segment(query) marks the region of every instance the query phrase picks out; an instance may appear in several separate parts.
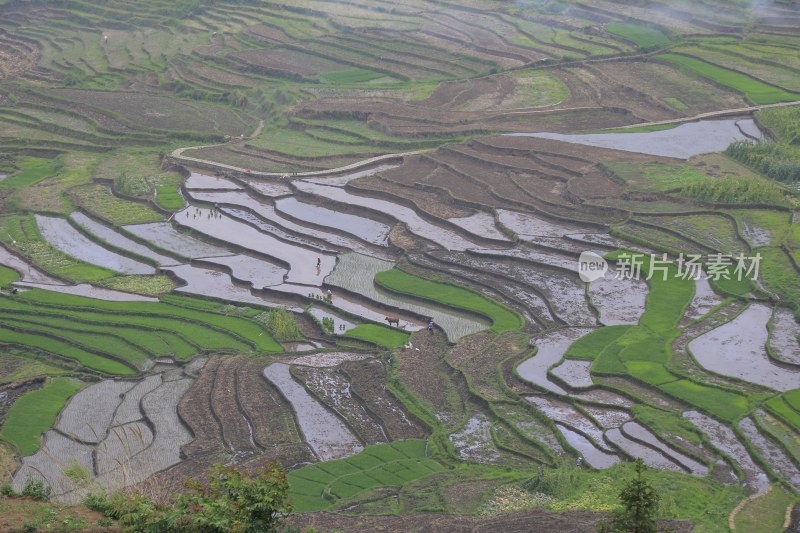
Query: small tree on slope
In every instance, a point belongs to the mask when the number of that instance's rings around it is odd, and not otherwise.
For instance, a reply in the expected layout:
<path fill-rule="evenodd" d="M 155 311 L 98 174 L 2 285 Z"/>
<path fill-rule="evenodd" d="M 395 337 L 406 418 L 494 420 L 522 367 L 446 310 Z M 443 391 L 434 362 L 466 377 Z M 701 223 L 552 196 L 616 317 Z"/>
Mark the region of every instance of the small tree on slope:
<path fill-rule="evenodd" d="M 635 462 L 635 475 L 623 489 L 620 493 L 623 508 L 615 513 L 609 521 L 598 524 L 597 532 L 602 533 L 657 533 L 658 529 L 656 514 L 660 498 L 650 483 L 643 475 L 647 468 L 639 457 Z"/>

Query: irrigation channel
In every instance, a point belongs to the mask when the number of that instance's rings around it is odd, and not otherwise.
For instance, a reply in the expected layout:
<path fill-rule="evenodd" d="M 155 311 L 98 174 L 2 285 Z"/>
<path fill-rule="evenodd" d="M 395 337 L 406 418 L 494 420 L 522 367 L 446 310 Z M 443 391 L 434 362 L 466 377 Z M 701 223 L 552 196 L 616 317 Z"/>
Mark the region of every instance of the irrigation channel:
<path fill-rule="evenodd" d="M 604 224 L 553 216 L 511 205 L 496 209 L 461 204 L 455 217 L 359 185 L 364 180 L 397 170 L 401 156 L 375 159 L 326 173 L 290 176 L 250 174 L 232 167 L 215 176 L 193 170 L 181 185 L 187 205 L 163 221 L 112 226 L 81 210 L 64 217 L 35 216 L 41 236 L 54 248 L 84 262 L 127 275 L 169 274 L 177 283 L 176 293 L 212 298 L 237 307 L 284 308 L 330 324 L 334 340 L 355 334 L 364 323 L 386 325 L 385 317 L 398 317 L 394 328 L 408 334 L 424 328 L 430 318 L 451 345 L 463 340 L 469 345 L 485 330 L 504 331 L 498 318 L 472 308 L 388 288 L 377 280 L 401 267 L 452 279 L 499 301 L 525 319 L 530 341 L 510 371 L 519 382 L 525 402 L 495 408 L 517 418 L 519 431 L 543 443 L 548 456 L 565 455 L 564 446 L 598 470 L 627 459 L 640 456 L 650 467 L 706 477 L 712 464 L 719 473 L 727 461 L 730 483 L 743 482 L 755 493 L 768 487 L 764 462 L 800 490 L 800 474 L 765 426 L 765 412 L 740 419 L 736 433 L 716 418 L 675 400 L 669 388 L 686 382 L 659 365 L 633 358 L 619 362 L 632 372 L 655 373 L 651 387 L 638 386 L 648 401 L 620 389 L 599 367 L 602 356 L 579 349 L 583 339 L 613 331 L 618 337 L 648 335 L 640 321 L 658 294 L 646 281 L 616 279 L 611 272 L 588 284 L 577 276 L 577 257 L 584 250 L 603 256 L 621 246 L 649 252 L 648 248 L 621 241 Z M 287 356 L 253 370 L 245 358 L 150 362 L 146 377 L 99 381 L 74 395 L 43 439 L 41 450 L 25 458 L 13 481 L 20 489 L 28 477 L 45 479 L 59 501 L 77 502 L 84 492 L 65 472 L 64 457 L 72 457 L 108 488 L 130 487 L 165 469 L 202 467 L 216 434 L 235 461 L 244 462 L 267 452 L 291 466 L 352 456 L 368 445 L 425 436 L 423 427 L 385 388 L 387 370 L 374 351 L 330 351 L 331 339 L 284 344 Z M 730 390 L 788 391 L 800 385 L 800 326 L 787 309 L 756 301 L 720 319 L 729 304 L 703 278 L 693 282 L 680 324 L 698 328 L 683 347 L 695 371 L 717 377 Z M 679 159 L 724 148 L 731 140 L 761 137 L 752 120 L 699 121 L 656 132 L 573 135 L 531 133 L 532 137 Z M 157 299 L 84 284 L 72 285 L 44 273 L 5 248 L 0 248 L 0 263 L 19 272 L 18 290 L 44 289 L 98 300 L 152 303 Z M 493 463 L 508 453 L 494 446 L 500 426 L 480 408 L 448 434 L 456 453 L 467 459 Z M 635 420 L 634 413 L 645 404 L 677 409 L 707 446 L 658 433 Z M 453 369 L 482 365 L 476 353 L 493 355 L 487 374 L 511 354 L 488 343 L 468 354 L 446 356 Z M 192 401 L 203 387 L 213 392 L 209 407 Z M 398 349 L 399 357 L 415 357 L 411 342 Z M 528 409 L 542 414 L 554 423 L 545 427 Z M 224 398 L 222 390 L 235 390 L 235 399 Z M 275 413 L 264 415 L 262 405 L 270 405 Z"/>

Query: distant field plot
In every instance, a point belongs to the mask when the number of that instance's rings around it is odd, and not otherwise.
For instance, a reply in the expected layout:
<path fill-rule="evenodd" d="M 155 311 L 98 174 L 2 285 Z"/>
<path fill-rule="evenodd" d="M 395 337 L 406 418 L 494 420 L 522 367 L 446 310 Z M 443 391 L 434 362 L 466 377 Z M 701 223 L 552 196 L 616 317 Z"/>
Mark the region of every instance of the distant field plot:
<path fill-rule="evenodd" d="M 19 171 L 0 181 L 0 189 L 15 189 L 29 186 L 48 177 L 55 175 L 59 168 L 61 163 L 58 159 L 45 159 L 29 157 L 25 157 L 18 160 Z"/>
<path fill-rule="evenodd" d="M 255 125 L 257 121 L 244 118 L 229 108 L 209 103 L 181 101 L 177 99 L 158 95 L 104 91 L 90 91 L 78 89 L 49 89 L 46 93 L 53 98 L 76 102 L 103 110 L 109 110 L 135 125 L 144 128 L 236 135 L 249 132 Z"/>
<path fill-rule="evenodd" d="M 27 393 L 16 401 L 8 413 L 0 435 L 4 439 L 14 444 L 20 456 L 31 455 L 39 449 L 41 434 L 52 426 L 57 416 L 69 398 L 82 387 L 81 383 L 69 378 L 56 378 L 41 389 Z"/>
<path fill-rule="evenodd" d="M 768 104 L 781 102 L 794 101 L 800 98 L 800 94 L 786 91 L 769 85 L 741 73 L 731 70 L 691 57 L 673 54 L 663 54 L 655 57 L 673 63 L 695 74 L 708 78 L 713 81 L 742 93 L 754 104 Z"/>
<path fill-rule="evenodd" d="M 351 458 L 325 462 L 300 468 L 289 473 L 290 495 L 298 512 L 306 512 L 324 509 L 341 500 L 345 500 L 358 494 L 377 487 L 396 487 L 413 480 L 443 471 L 444 467 L 434 460 L 426 457 L 426 446 L 424 441 L 416 440 L 405 440 L 383 445 L 370 446 Z"/>
<path fill-rule="evenodd" d="M 89 212 L 104 220 L 117 224 L 135 224 L 160 221 L 165 218 L 154 210 L 143 204 L 127 200 L 114 196 L 106 185 L 91 184 L 76 188 L 71 191 L 76 203 Z"/>
<path fill-rule="evenodd" d="M 652 50 L 666 47 L 671 44 L 671 40 L 659 30 L 655 28 L 646 26 L 629 23 L 611 23 L 604 28 L 609 32 L 635 43 L 641 49 Z"/>

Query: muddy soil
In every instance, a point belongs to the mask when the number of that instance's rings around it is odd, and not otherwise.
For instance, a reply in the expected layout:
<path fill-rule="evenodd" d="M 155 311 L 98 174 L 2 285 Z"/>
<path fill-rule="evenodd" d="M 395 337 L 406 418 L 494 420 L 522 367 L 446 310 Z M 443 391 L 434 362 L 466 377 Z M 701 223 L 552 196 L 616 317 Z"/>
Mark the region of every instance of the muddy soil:
<path fill-rule="evenodd" d="M 771 351 L 771 355 L 776 359 L 781 362 L 800 366 L 800 323 L 798 323 L 791 311 L 782 307 L 777 307 L 773 313 L 772 322 L 772 329 L 770 334 L 769 343 Z"/>
<path fill-rule="evenodd" d="M 617 325 L 635 325 L 639 323 L 639 319 L 645 311 L 645 302 L 648 292 L 648 285 L 644 280 L 634 279 L 616 279 L 616 273 L 609 270 L 605 272 L 604 276 L 589 283 L 588 288 L 589 297 L 594 307 L 599 311 L 599 322 L 606 326 Z"/>
<path fill-rule="evenodd" d="M 592 361 L 583 361 L 566 359 L 560 364 L 551 369 L 550 373 L 563 381 L 571 388 L 587 388 L 592 386 L 593 382 L 591 376 L 591 371 Z"/>

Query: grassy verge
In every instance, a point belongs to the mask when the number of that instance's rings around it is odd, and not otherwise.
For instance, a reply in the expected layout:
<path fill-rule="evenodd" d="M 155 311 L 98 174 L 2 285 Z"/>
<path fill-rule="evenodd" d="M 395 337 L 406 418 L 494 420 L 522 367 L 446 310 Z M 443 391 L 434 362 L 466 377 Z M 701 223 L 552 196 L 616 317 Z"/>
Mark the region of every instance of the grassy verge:
<path fill-rule="evenodd" d="M 787 508 L 797 501 L 797 497 L 778 486 L 773 486 L 773 490 L 767 494 L 749 501 L 736 515 L 734 523 L 736 532 L 753 533 L 779 533 L 784 531 L 783 526 Z"/>
<path fill-rule="evenodd" d="M 0 435 L 6 440 L 14 444 L 21 456 L 27 456 L 36 452 L 40 446 L 40 435 L 53 425 L 58 414 L 71 396 L 81 388 L 81 384 L 68 378 L 56 378 L 41 389 L 30 392 L 19 398 L 10 409 L 8 413 Z"/>
<path fill-rule="evenodd" d="M 375 277 L 376 283 L 390 290 L 428 300 L 453 308 L 466 310 L 489 318 L 493 324 L 491 330 L 497 332 L 513 331 L 522 327 L 524 322 L 521 316 L 509 308 L 471 290 L 444 283 L 427 280 L 396 269 L 378 273 Z"/>
<path fill-rule="evenodd" d="M 352 329 L 348 330 L 343 336 L 357 339 L 372 343 L 384 348 L 393 349 L 404 345 L 407 341 L 410 334 L 406 332 L 374 324 L 361 324 Z"/>

